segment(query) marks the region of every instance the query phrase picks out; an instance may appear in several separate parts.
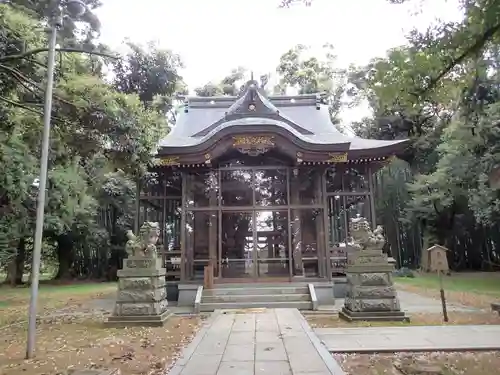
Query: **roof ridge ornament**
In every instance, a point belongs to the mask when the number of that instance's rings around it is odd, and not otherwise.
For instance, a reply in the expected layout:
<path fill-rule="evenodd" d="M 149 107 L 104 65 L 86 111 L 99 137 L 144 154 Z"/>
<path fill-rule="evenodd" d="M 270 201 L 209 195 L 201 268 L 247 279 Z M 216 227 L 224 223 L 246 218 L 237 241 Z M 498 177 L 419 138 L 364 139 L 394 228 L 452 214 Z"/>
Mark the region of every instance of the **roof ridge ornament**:
<path fill-rule="evenodd" d="M 269 75 L 267 74 L 260 76 L 260 87 L 261 89 L 265 89 L 265 87 L 269 81 Z"/>

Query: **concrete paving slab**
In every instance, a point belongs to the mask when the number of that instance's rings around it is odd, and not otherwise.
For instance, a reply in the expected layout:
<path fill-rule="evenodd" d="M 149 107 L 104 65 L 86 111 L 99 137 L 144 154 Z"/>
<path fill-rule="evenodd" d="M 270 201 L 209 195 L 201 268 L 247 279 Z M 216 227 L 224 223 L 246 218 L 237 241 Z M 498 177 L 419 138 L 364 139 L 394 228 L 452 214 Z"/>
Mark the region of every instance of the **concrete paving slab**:
<path fill-rule="evenodd" d="M 357 352 L 361 353 L 384 352 L 415 351 L 463 351 L 500 350 L 500 325 L 451 325 L 449 326 L 422 326 L 400 327 L 374 327 L 352 328 L 326 328 L 316 329 L 315 332 L 325 347 L 331 352 Z"/>
<path fill-rule="evenodd" d="M 254 363 L 251 361 L 244 361 L 242 362 L 222 362 L 216 374 L 219 375 L 254 375 Z"/>
<path fill-rule="evenodd" d="M 282 375 L 292 375 L 292 373 L 288 361 L 257 361 L 255 364 L 255 375 L 265 375 L 269 374 Z"/>
<path fill-rule="evenodd" d="M 286 361 L 288 358 L 282 341 L 278 341 L 280 342 L 275 342 L 257 343 L 255 349 L 255 361 Z"/>
<path fill-rule="evenodd" d="M 256 341 L 255 336 L 255 332 L 253 331 L 240 331 L 236 332 L 232 332 L 229 336 L 228 342 L 227 345 L 234 345 L 247 344 L 252 344 Z"/>
<path fill-rule="evenodd" d="M 227 345 L 222 358 L 222 361 L 229 362 L 254 361 L 255 344 L 251 343 L 252 344 L 245 344 Z"/>
<path fill-rule="evenodd" d="M 281 342 L 282 338 L 281 334 L 279 332 L 269 331 L 257 331 L 256 333 L 255 342 L 258 343 L 270 343 Z"/>
<path fill-rule="evenodd" d="M 270 309 L 260 313 L 250 312 L 241 314 L 232 313 L 216 312 L 199 332 L 193 341 L 183 352 L 181 357 L 170 371 L 168 375 L 323 375 L 346 375 L 322 345 L 298 310 L 294 309 Z"/>

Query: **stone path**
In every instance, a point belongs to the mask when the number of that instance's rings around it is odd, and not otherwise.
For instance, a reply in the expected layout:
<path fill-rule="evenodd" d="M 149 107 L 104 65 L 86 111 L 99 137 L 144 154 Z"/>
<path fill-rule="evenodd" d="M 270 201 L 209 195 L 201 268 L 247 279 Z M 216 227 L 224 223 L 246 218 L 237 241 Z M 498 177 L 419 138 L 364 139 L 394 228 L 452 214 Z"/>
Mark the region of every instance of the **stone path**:
<path fill-rule="evenodd" d="M 319 328 L 314 330 L 324 346 L 331 352 L 355 352 L 359 353 L 415 351 L 456 351 L 465 350 L 469 351 L 488 350 L 500 350 L 500 325 L 450 325 L 448 326 L 426 326 L 392 327 L 341 328 Z"/>
<path fill-rule="evenodd" d="M 216 311 L 187 348 L 168 374 L 174 375 L 343 375 L 344 373 L 337 363 L 320 342 L 298 310 L 294 309 L 263 309 L 241 313 L 228 311 L 224 312 Z"/>
<path fill-rule="evenodd" d="M 405 311 L 410 313 L 442 313 L 442 305 L 437 291 L 435 298 L 432 298 L 415 293 L 399 290 L 397 292 L 400 302 L 401 308 Z M 447 307 L 448 311 L 459 312 L 477 312 L 481 310 L 476 308 L 455 303 L 448 302 Z"/>
<path fill-rule="evenodd" d="M 442 306 L 438 295 L 434 298 L 432 298 L 414 293 L 401 290 L 397 291 L 400 302 L 401 309 L 411 315 L 413 313 L 442 313 Z M 332 313 L 337 313 L 344 305 L 344 298 L 335 298 L 335 305 L 320 306 L 319 309 L 318 314 L 325 313 L 329 314 Z M 482 310 L 480 309 L 455 303 L 449 303 L 448 301 L 447 306 L 448 311 L 453 312 L 478 312 Z M 490 311 L 490 309 L 486 309 L 486 311 Z"/>

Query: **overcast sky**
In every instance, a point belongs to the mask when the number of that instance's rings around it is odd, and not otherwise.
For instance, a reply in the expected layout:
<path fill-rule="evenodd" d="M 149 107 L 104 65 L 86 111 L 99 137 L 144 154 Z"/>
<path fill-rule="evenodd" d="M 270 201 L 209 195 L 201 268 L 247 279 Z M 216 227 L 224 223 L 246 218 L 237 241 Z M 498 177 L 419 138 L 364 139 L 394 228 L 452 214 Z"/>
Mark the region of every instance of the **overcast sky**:
<path fill-rule="evenodd" d="M 273 72 L 282 53 L 297 44 L 304 44 L 317 48 L 326 43 L 334 44 L 339 66 L 347 67 L 350 63 L 364 64 L 374 57 L 383 56 L 388 49 L 405 43 L 405 34 L 413 27 L 424 29 L 438 18 L 446 20 L 457 19 L 460 15 L 456 6 L 456 0 L 414 0 L 407 5 L 390 5 L 387 0 L 315 0 L 311 7 L 295 6 L 289 9 L 277 9 L 277 0 L 103 0 L 104 5 L 98 11 L 102 24 L 102 41 L 118 49 L 124 37 L 136 42 L 158 41 L 161 46 L 180 54 L 186 66 L 183 76 L 191 89 L 212 80 L 222 79 L 233 68 L 241 66 L 254 71 L 256 76 Z M 349 122 L 366 114 L 366 109 L 359 108 L 345 113 L 342 117 Z M 422 12 L 416 13 L 418 3 L 423 3 Z"/>

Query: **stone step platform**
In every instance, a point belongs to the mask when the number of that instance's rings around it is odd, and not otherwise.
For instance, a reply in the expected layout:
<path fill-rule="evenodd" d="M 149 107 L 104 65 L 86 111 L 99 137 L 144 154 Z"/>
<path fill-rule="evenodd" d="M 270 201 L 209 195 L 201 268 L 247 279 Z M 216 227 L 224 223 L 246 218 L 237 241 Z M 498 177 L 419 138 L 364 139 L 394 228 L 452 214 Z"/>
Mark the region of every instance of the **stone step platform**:
<path fill-rule="evenodd" d="M 164 325 L 168 319 L 172 314 L 169 309 L 160 315 L 149 315 L 111 316 L 104 322 L 105 326 L 110 327 L 124 327 L 131 326 L 154 327 L 160 327 Z"/>
<path fill-rule="evenodd" d="M 204 312 L 213 311 L 221 309 L 269 308 L 294 308 L 302 310 L 308 310 L 313 308 L 313 304 L 307 284 L 275 283 L 256 283 L 258 284 L 222 285 L 217 285 L 212 289 L 204 289 L 201 298 L 199 311 Z"/>
<path fill-rule="evenodd" d="M 289 295 L 298 294 L 307 294 L 309 293 L 307 285 L 293 286 L 289 284 L 281 286 L 258 285 L 250 284 L 245 284 L 245 287 L 233 287 L 221 286 L 217 285 L 214 289 L 204 289 L 204 295 L 208 296 L 210 295 L 214 296 L 231 295 L 274 295 L 285 294 Z"/>
<path fill-rule="evenodd" d="M 364 312 L 356 312 L 350 311 L 344 307 L 339 313 L 339 317 L 349 322 L 356 321 L 392 321 L 409 322 L 409 317 L 405 316 L 405 312 L 399 311 L 380 311 L 372 312 L 368 311 Z"/>
<path fill-rule="evenodd" d="M 240 303 L 249 301 L 268 302 L 278 302 L 301 301 L 311 301 L 311 296 L 307 293 L 299 294 L 273 294 L 251 295 L 248 294 L 244 295 L 237 295 L 233 294 L 225 295 L 206 295 L 202 296 L 201 303 L 215 303 L 232 302 L 236 302 Z"/>
<path fill-rule="evenodd" d="M 217 310 L 238 310 L 242 309 L 263 308 L 295 308 L 301 310 L 309 310 L 313 308 L 312 302 L 304 301 L 271 302 L 261 301 L 248 301 L 244 302 L 233 302 L 211 303 L 200 303 L 200 312 L 209 312 Z"/>

